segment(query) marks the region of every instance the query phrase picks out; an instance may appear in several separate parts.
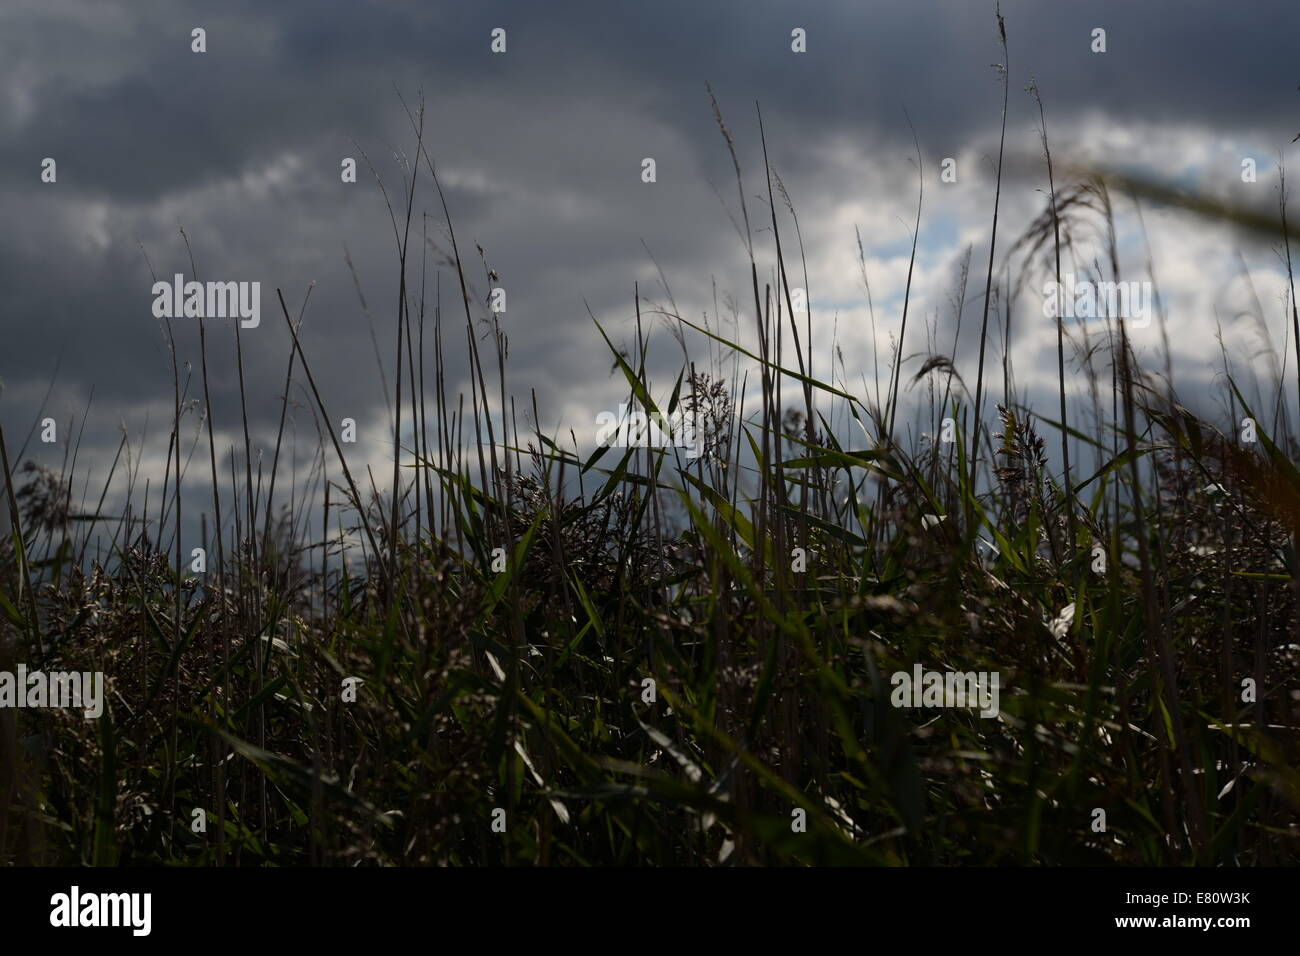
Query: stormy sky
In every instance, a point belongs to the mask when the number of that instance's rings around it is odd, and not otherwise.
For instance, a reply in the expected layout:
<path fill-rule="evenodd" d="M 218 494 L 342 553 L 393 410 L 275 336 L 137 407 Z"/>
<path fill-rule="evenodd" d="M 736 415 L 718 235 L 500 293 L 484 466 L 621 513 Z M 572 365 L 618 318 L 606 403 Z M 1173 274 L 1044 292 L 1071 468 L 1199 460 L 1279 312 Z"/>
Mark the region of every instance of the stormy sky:
<path fill-rule="evenodd" d="M 161 478 L 173 401 L 166 337 L 152 311 L 151 276 L 261 282 L 261 326 L 242 332 L 247 412 L 255 449 L 273 445 L 290 343 L 275 289 L 297 310 L 311 285 L 301 341 L 332 418 L 358 421 L 357 462 L 382 462 L 392 451 L 380 362 L 391 386 L 398 296 L 397 238 L 373 166 L 402 217 L 403 178 L 416 141 L 406 109 L 425 103 L 425 130 L 480 312 L 490 284 L 506 289 L 510 391 L 529 409 L 535 388 L 543 431 L 573 430 L 588 449 L 597 416 L 626 395 L 588 308 L 619 346 L 634 341 L 634 284 L 645 301 L 729 328 L 735 303 L 743 343 L 754 347 L 753 300 L 737 180 L 705 86 L 712 86 L 736 147 L 762 282 L 774 266 L 756 104 L 761 107 L 769 160 L 794 205 L 807 266 L 816 374 L 871 397 L 899 326 L 919 183 L 925 188 L 903 369 L 910 378 L 929 352 L 952 353 L 954 281 L 968 246 L 972 270 L 957 353 L 959 372 L 973 383 L 989 247 L 1003 92 L 994 4 L 981 2 L 761 2 L 435 2 L 420 0 L 230 2 L 6 0 L 0 8 L 0 383 L 0 414 L 11 456 L 43 414 L 60 421 L 57 445 L 31 440 L 25 456 L 59 466 L 69 414 L 81 430 L 80 464 L 102 479 L 125 429 L 144 474 Z M 1055 323 L 1041 315 L 1041 276 L 1007 253 L 1047 201 L 1038 107 L 1026 90 L 1032 76 L 1041 94 L 1060 189 L 1090 165 L 1122 170 L 1276 216 L 1279 162 L 1293 160 L 1300 115 L 1294 52 L 1300 9 L 1293 1 L 1005 2 L 1010 94 L 995 274 L 1025 281 L 1012 313 L 1016 383 L 1032 403 L 1055 401 Z M 1271 375 L 1265 348 L 1286 345 L 1286 268 L 1277 236 L 1258 235 L 1154 202 L 1114 195 L 1114 217 L 1123 278 L 1159 281 L 1177 386 L 1186 403 L 1213 417 L 1223 346 L 1243 374 Z M 448 392 L 467 392 L 463 320 L 442 207 L 422 167 L 414 198 L 412 276 L 432 294 L 439 280 L 448 330 Z M 233 320 L 207 323 L 209 387 L 218 451 L 243 442 Z M 649 319 L 657 383 L 670 390 L 681 358 L 663 322 Z M 189 397 L 200 398 L 198 322 L 173 320 L 179 357 L 195 370 Z M 1164 367 L 1162 338 L 1156 322 L 1133 333 L 1136 352 L 1153 367 Z M 291 395 L 300 440 L 316 445 L 300 373 Z M 796 250 L 794 220 L 778 195 L 783 243 Z M 344 157 L 358 160 L 357 183 L 340 182 Z M 872 299 L 868 308 L 856 238 L 860 232 Z M 1086 378 L 1072 354 L 1071 380 L 1082 397 Z M 506 30 L 506 53 L 490 50 L 493 29 Z M 57 161 L 57 181 L 41 182 L 44 158 Z M 655 158 L 656 182 L 642 182 L 643 158 Z M 193 29 L 206 31 L 206 53 L 192 52 Z M 956 182 L 941 181 L 943 159 L 955 159 Z M 806 31 L 806 53 L 791 50 L 793 29 Z M 1105 53 L 1092 51 L 1094 29 L 1105 29 Z M 1243 159 L 1255 160 L 1256 181 L 1243 182 Z"/>

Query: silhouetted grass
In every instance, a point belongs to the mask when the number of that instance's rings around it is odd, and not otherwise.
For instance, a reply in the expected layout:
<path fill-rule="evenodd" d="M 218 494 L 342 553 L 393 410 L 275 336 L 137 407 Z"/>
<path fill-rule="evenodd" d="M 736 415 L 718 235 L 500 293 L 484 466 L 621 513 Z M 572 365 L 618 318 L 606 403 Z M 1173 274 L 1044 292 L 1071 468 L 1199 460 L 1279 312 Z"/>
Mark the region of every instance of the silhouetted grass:
<path fill-rule="evenodd" d="M 278 297 L 292 340 L 276 449 L 264 475 L 241 407 L 244 466 L 221 473 L 210 404 L 205 329 L 200 369 L 211 500 L 181 501 L 182 447 L 190 384 L 172 345 L 174 414 L 164 489 L 151 503 L 130 475 L 122 515 L 103 513 L 117 461 L 92 512 L 72 508 L 73 475 L 34 468 L 0 441 L 10 533 L 0 551 L 0 665 L 105 671 L 110 689 L 104 718 L 88 722 L 78 712 L 0 710 L 0 857 L 6 863 L 364 864 L 1270 864 L 1297 861 L 1296 539 L 1300 508 L 1294 437 L 1258 425 L 1258 442 L 1246 445 L 1182 408 L 1171 386 L 1136 366 L 1124 321 L 1108 318 L 1104 342 L 1085 348 L 1058 322 L 1059 424 L 1016 401 L 1007 353 L 998 434 L 980 424 L 985 340 L 998 287 L 990 256 L 975 399 L 956 378 L 952 356 L 931 356 L 916 379 L 945 376 L 941 400 L 918 412 L 917 428 L 960 421 L 953 444 L 897 441 L 903 329 L 882 408 L 832 371 L 844 361 L 796 323 L 775 201 L 771 201 L 771 280 L 764 284 L 749 228 L 752 339 L 661 313 L 684 356 L 671 388 L 652 381 L 639 289 L 634 348 L 621 351 L 595 321 L 637 408 L 698 416 L 707 453 L 693 460 L 677 449 L 603 447 L 584 453 L 574 435 L 543 434 L 534 400 L 508 388 L 505 330 L 479 308 L 422 132 L 423 107 L 410 116 L 417 147 L 393 221 L 400 267 L 392 416 L 395 456 L 387 492 L 351 469 L 310 361 L 315 343 Z M 915 665 L 1001 674 L 1000 715 L 891 707 L 889 674 Z M 448 223 L 460 309 L 426 308 L 426 278 L 408 282 L 417 181 L 433 186 Z M 1016 249 L 1047 250 L 1058 278 L 1068 218 L 1099 214 L 1114 245 L 1107 179 L 1058 188 L 1043 134 L 1051 190 L 1047 211 Z M 320 440 L 309 479 L 287 493 L 280 458 L 291 383 L 306 381 Z M 1065 419 L 1066 338 L 1093 395 L 1093 425 Z M 212 563 L 197 580 L 180 545 L 182 511 L 202 514 Z M 469 394 L 449 395 L 444 336 L 460 335 L 460 311 L 471 370 Z M 1096 464 L 1054 475 L 1045 446 L 1067 434 Z M 1232 421 L 1254 413 L 1229 378 Z M 342 699 L 346 677 L 362 678 L 354 703 Z M 195 807 L 209 816 L 205 833 L 191 829 Z M 1242 679 L 1256 681 L 1256 700 L 1243 703 Z M 742 188 L 732 137 L 716 112 Z M 807 832 L 791 828 L 795 809 L 807 812 Z"/>

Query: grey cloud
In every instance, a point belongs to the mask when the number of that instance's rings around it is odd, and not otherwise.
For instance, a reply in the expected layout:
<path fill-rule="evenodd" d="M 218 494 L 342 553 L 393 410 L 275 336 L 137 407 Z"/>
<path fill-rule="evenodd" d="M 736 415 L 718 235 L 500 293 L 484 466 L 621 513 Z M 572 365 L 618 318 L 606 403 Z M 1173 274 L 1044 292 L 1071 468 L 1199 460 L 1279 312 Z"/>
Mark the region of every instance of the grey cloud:
<path fill-rule="evenodd" d="M 119 419 L 171 394 L 164 339 L 149 311 L 149 276 L 138 242 L 160 275 L 191 271 L 178 227 L 190 236 L 201 277 L 263 281 L 263 325 L 244 337 L 250 426 L 267 436 L 277 420 L 288 341 L 273 290 L 282 287 L 292 310 L 315 280 L 303 341 L 333 413 L 376 414 L 382 400 L 370 336 L 342 253 L 349 248 L 375 320 L 382 360 L 391 369 L 397 282 L 392 226 L 363 163 L 356 187 L 338 183 L 338 161 L 361 144 L 396 196 L 403 177 L 392 152 L 412 150 L 412 133 L 394 87 L 413 105 L 421 89 L 427 102 L 429 136 L 471 278 L 486 293 L 476 240 L 508 288 L 513 387 L 538 387 L 544 420 L 575 394 L 609 389 L 609 358 L 585 311 L 589 303 L 618 345 L 629 341 L 633 282 L 662 300 L 643 242 L 660 262 L 685 310 L 713 309 L 711 280 L 747 303 L 747 261 L 718 196 L 739 217 L 730 161 L 710 111 L 704 82 L 713 84 L 740 150 L 750 215 L 761 229 L 765 219 L 754 101 L 761 101 L 773 160 L 802 209 L 835 210 L 828 184 L 875 203 L 881 226 L 863 231 L 871 255 L 906 250 L 915 182 L 907 108 L 931 173 L 939 158 L 995 143 L 1002 93 L 991 65 L 999 56 L 991 4 L 960 2 L 885 4 L 830 2 L 809 9 L 773 2 L 619 4 L 285 3 L 63 5 L 11 0 L 0 20 L 0 77 L 10 92 L 0 103 L 0 207 L 14 227 L 0 235 L 0 286 L 6 290 L 0 375 L 9 387 L 0 405 L 6 426 L 25 432 L 55 358 L 72 395 L 97 387 L 93 441 L 112 452 Z M 1298 14 L 1291 4 L 1006 2 L 1012 71 L 1009 141 L 1033 147 L 1036 113 L 1022 89 L 1032 72 L 1042 89 L 1054 135 L 1067 143 L 1082 116 L 1098 114 L 1118 127 L 1183 122 L 1217 137 L 1236 135 L 1288 142 L 1300 123 L 1288 41 Z M 239 409 L 232 326 L 209 324 L 211 387 L 219 427 L 232 427 Z M 926 262 L 947 262 L 976 211 L 931 193 L 921 240 Z M 453 274 L 441 272 L 453 387 L 463 378 L 464 328 Z M 825 148 L 846 142 L 869 163 L 856 183 L 830 177 Z M 806 239 L 818 249 L 852 246 L 852 233 L 803 218 Z M 425 180 L 416 198 L 434 240 L 445 247 L 440 207 Z M 1018 182 L 1006 229 L 1035 212 L 1043 199 Z M 938 288 L 916 290 L 918 314 L 935 307 L 946 324 L 947 268 Z M 198 364 L 197 328 L 177 320 L 182 359 Z M 506 26 L 511 50 L 504 58 L 487 53 L 488 30 Z M 38 162 L 46 154 L 59 158 L 59 184 L 38 183 Z M 640 159 L 655 155 L 661 180 L 651 189 L 638 180 Z M 189 52 L 189 29 L 208 29 L 209 54 Z M 808 29 L 809 54 L 788 51 L 792 26 Z M 1109 31 L 1105 56 L 1087 51 L 1093 26 Z M 897 317 L 878 299 L 882 328 L 894 328 Z M 992 199 L 980 192 L 978 216 L 986 215 Z M 990 183 L 982 165 L 974 185 Z"/>

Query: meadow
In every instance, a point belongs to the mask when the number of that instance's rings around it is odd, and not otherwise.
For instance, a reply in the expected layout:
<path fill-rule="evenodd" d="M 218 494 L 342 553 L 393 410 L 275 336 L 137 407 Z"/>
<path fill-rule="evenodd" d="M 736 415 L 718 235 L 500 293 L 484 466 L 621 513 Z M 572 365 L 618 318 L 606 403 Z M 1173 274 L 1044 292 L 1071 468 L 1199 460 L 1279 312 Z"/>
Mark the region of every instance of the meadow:
<path fill-rule="evenodd" d="M 240 408 L 246 445 L 229 457 L 214 443 L 208 375 L 243 375 L 173 351 L 167 476 L 146 492 L 120 458 L 85 488 L 74 436 L 57 470 L 29 455 L 37 425 L 4 420 L 0 440 L 8 534 L 0 544 L 0 667 L 104 673 L 105 713 L 91 721 L 75 710 L 0 709 L 0 861 L 6 865 L 371 866 L 476 865 L 1273 865 L 1300 862 L 1300 696 L 1297 692 L 1300 474 L 1286 399 L 1300 390 L 1300 320 L 1289 302 L 1294 365 L 1275 355 L 1273 379 L 1238 382 L 1223 354 L 1223 421 L 1205 421 L 1181 404 L 1170 370 L 1138 367 L 1125 319 L 1056 320 L 1059 399 L 1033 409 L 1015 385 L 1011 285 L 1077 273 L 1099 283 L 1140 278 L 1119 275 L 1113 202 L 1180 202 L 1190 216 L 1234 220 L 1291 248 L 1284 201 L 1276 221 L 1167 195 L 1160 186 L 1056 169 L 1043 116 L 1044 212 L 1025 235 L 998 236 L 1001 155 L 987 268 L 966 259 L 955 291 L 980 297 L 979 360 L 973 381 L 959 375 L 950 335 L 907 313 L 879 318 L 894 343 L 888 377 L 868 384 L 795 304 L 808 283 L 795 209 L 770 167 L 742 172 L 732 132 L 714 102 L 721 147 L 729 150 L 752 264 L 731 324 L 678 314 L 628 283 L 637 323 L 626 335 L 591 317 L 631 407 L 648 420 L 693 423 L 692 446 L 635 440 L 637 429 L 608 429 L 593 451 L 586 434 L 543 432 L 533 392 L 509 376 L 507 329 L 474 290 L 492 271 L 461 249 L 416 104 L 402 191 L 380 186 L 400 242 L 395 314 L 379 321 L 398 358 L 387 371 L 396 450 L 390 475 L 350 468 L 327 383 L 312 377 L 311 301 L 285 289 L 262 306 L 291 332 L 278 440 L 261 456 Z M 890 675 L 926 670 L 999 675 L 998 708 L 894 706 Z M 453 251 L 435 295 L 414 202 L 418 182 L 445 217 Z M 319 440 L 309 474 L 297 488 L 283 465 L 281 443 L 289 416 L 311 417 Z M 470 353 L 469 390 L 453 394 L 445 347 L 455 337 Z M 237 321 L 162 317 L 165 331 L 186 320 L 248 348 Z M 202 515 L 207 561 L 197 574 L 181 521 Z M 1090 229 L 1111 255 L 1076 262 L 1074 238 Z M 652 356 L 681 353 L 671 381 L 651 376 Z M 181 494 L 180 473 L 206 475 L 206 495 Z M 312 396 L 306 410 L 289 408 L 292 383 Z M 1152 333 L 1166 336 L 1169 321 L 1156 297 Z M 1008 248 L 1032 275 L 1003 269 Z M 759 113 L 743 131 L 764 137 Z M 751 210 L 754 180 L 767 205 Z"/>

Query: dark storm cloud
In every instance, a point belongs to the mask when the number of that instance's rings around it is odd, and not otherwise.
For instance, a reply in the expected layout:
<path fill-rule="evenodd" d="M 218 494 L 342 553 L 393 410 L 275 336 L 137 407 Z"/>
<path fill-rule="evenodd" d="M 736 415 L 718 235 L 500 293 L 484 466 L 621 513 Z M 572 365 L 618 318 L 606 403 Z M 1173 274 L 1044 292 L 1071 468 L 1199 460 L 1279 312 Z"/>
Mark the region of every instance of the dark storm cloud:
<path fill-rule="evenodd" d="M 739 217 L 730 164 L 704 89 L 712 83 L 740 149 L 752 217 L 762 222 L 754 100 L 762 103 L 772 157 L 798 202 L 829 211 L 826 144 L 850 142 L 872 161 L 860 185 L 899 207 L 864 235 L 891 256 L 906 249 L 915 172 L 908 164 L 911 116 L 929 168 L 996 135 L 1002 91 L 991 65 L 1000 58 L 991 3 L 426 3 L 66 3 L 55 0 L 9 0 L 0 16 L 0 204 L 8 227 L 0 233 L 0 285 L 4 290 L 0 411 L 7 426 L 25 433 L 57 359 L 62 400 L 74 403 L 95 385 L 98 418 L 87 443 L 114 449 L 117 422 L 169 402 L 170 379 L 163 336 L 150 311 L 148 258 L 159 275 L 192 274 L 179 227 L 190 237 L 200 278 L 261 280 L 262 326 L 244 335 L 250 425 L 265 436 L 277 418 L 288 342 L 274 293 L 281 286 L 293 310 L 315 280 L 303 341 L 335 416 L 383 417 L 374 346 L 343 256 L 350 249 L 390 369 L 397 285 L 393 227 L 354 140 L 375 163 L 396 203 L 403 175 L 392 153 L 412 151 L 413 137 L 395 87 L 411 106 L 424 91 L 428 133 L 473 282 L 487 293 L 476 239 L 508 288 L 513 385 L 538 388 L 548 420 L 587 386 L 608 388 L 609 357 L 585 310 L 589 303 L 618 343 L 626 341 L 633 280 L 661 299 L 648 246 L 685 306 L 712 309 L 711 276 L 744 290 L 744 253 L 718 197 Z M 1005 3 L 1012 67 L 1009 137 L 1030 145 L 1036 114 L 1022 87 L 1034 73 L 1059 136 L 1090 113 L 1118 126 L 1189 123 L 1212 138 L 1236 135 L 1286 142 L 1300 126 L 1290 46 L 1298 13 L 1290 3 Z M 234 428 L 239 395 L 230 323 L 209 324 L 211 389 L 219 427 Z M 946 296 L 961 216 L 940 206 L 923 226 L 923 248 Z M 448 248 L 439 205 L 425 180 L 416 196 L 434 245 Z M 197 363 L 197 328 L 183 319 L 174 323 L 182 359 Z M 661 181 L 650 191 L 637 178 L 642 156 L 656 156 Z M 442 269 L 444 310 L 463 323 L 451 273 Z M 460 379 L 463 326 L 448 335 L 453 379 Z M 48 155 L 60 162 L 57 185 L 38 183 L 39 160 Z M 342 156 L 361 160 L 357 186 L 338 182 Z M 508 55 L 488 53 L 490 29 L 508 29 Z M 808 54 L 790 54 L 790 29 L 808 30 Z M 190 29 L 207 29 L 208 53 L 190 53 Z M 1107 29 L 1107 54 L 1088 51 L 1093 27 Z M 809 221 L 810 240 L 822 237 L 823 223 Z M 833 241 L 852 244 L 848 226 Z"/>

